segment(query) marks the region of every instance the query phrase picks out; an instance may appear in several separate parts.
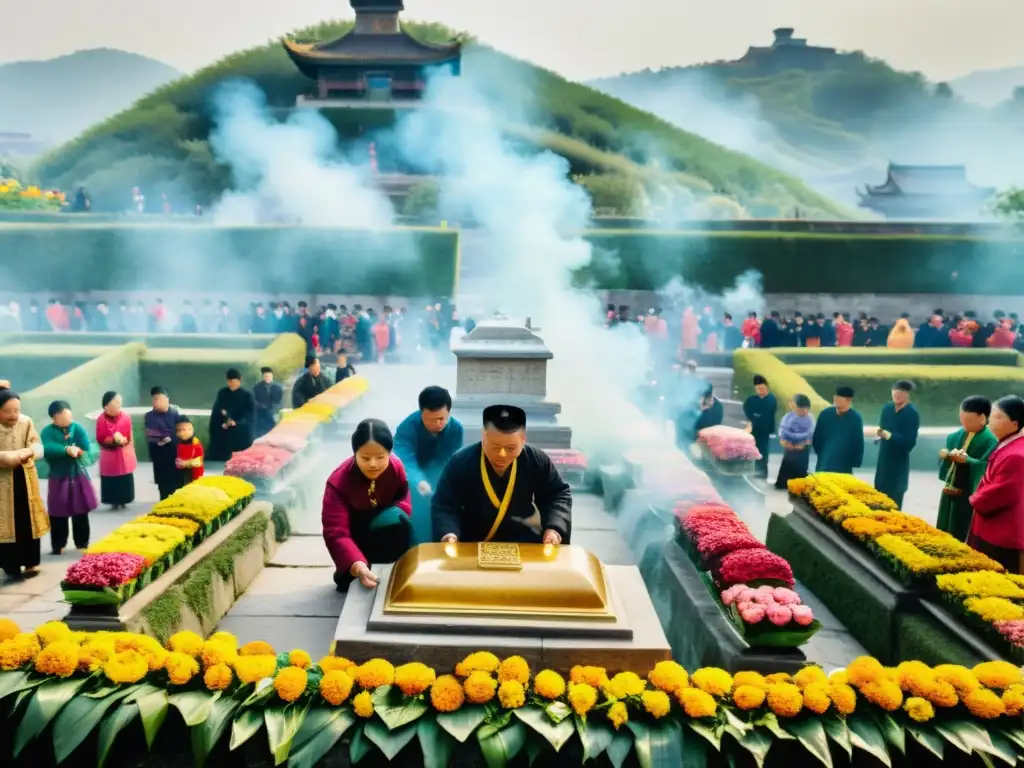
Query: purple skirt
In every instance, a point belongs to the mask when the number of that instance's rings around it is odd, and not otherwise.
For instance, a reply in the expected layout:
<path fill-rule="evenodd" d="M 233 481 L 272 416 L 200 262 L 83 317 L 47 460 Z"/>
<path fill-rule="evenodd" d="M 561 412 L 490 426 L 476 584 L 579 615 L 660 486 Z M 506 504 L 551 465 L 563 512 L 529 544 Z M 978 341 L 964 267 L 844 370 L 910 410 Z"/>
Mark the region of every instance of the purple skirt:
<path fill-rule="evenodd" d="M 75 476 L 48 478 L 47 509 L 50 517 L 63 518 L 87 514 L 98 507 L 96 494 L 88 474 L 84 472 Z"/>

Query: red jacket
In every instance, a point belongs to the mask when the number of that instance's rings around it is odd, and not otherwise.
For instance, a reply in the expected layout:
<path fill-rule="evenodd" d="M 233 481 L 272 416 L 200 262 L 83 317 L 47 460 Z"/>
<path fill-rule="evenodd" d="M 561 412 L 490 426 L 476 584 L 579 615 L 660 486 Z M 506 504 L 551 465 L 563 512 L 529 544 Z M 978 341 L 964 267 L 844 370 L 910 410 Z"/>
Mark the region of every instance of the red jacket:
<path fill-rule="evenodd" d="M 953 347 L 971 347 L 973 343 L 973 335 L 962 328 L 954 328 L 949 333 L 949 339 Z"/>
<path fill-rule="evenodd" d="M 197 437 L 193 437 L 190 442 L 183 443 L 178 440 L 177 447 L 177 460 L 189 463 L 186 467 L 179 467 L 180 471 L 185 472 L 191 471 L 191 481 L 195 481 L 204 475 L 204 453 L 202 445 Z"/>
<path fill-rule="evenodd" d="M 971 532 L 988 543 L 1002 548 L 1024 550 L 1024 485 L 1020 482 L 1024 472 L 1024 435 L 1018 434 L 1001 442 L 990 455 L 985 473 L 976 491 L 970 498 L 970 503 L 975 513 L 972 522 Z"/>
<path fill-rule="evenodd" d="M 1004 326 L 998 326 L 986 342 L 989 347 L 1011 349 L 1018 338 L 1013 331 Z"/>
<path fill-rule="evenodd" d="M 834 324 L 836 338 L 836 345 L 842 347 L 848 347 L 852 346 L 854 334 L 854 329 L 851 323 L 845 321 Z"/>
<path fill-rule="evenodd" d="M 743 321 L 741 328 L 741 332 L 744 338 L 749 339 L 754 346 L 759 346 L 761 342 L 760 322 L 755 318 L 748 318 Z"/>

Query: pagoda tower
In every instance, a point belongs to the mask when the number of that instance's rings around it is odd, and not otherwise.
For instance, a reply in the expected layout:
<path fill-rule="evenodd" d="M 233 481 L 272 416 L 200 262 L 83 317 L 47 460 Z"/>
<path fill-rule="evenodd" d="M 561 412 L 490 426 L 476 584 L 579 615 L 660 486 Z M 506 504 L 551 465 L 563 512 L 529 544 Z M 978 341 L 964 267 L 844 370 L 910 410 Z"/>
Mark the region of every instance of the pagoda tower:
<path fill-rule="evenodd" d="M 375 105 L 388 108 L 415 106 L 422 99 L 429 74 L 442 69 L 459 76 L 461 64 L 461 43 L 437 45 L 417 40 L 402 29 L 399 17 L 404 8 L 403 0 L 349 0 L 356 15 L 354 29 L 333 42 L 305 44 L 284 39 L 283 44 L 291 59 L 302 73 L 316 82 L 316 95 L 299 97 L 298 106 L 367 108 Z"/>

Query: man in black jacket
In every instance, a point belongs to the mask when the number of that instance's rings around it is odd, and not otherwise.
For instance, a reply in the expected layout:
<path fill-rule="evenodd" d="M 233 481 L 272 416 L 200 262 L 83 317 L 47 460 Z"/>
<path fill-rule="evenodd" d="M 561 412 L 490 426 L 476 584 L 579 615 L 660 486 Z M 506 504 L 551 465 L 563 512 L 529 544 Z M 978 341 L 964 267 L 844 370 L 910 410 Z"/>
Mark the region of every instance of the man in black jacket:
<path fill-rule="evenodd" d="M 295 383 L 292 390 L 292 408 L 299 408 L 307 402 L 328 389 L 330 385 L 329 379 L 322 374 L 320 361 L 318 357 L 310 355 L 306 359 L 306 371 Z"/>

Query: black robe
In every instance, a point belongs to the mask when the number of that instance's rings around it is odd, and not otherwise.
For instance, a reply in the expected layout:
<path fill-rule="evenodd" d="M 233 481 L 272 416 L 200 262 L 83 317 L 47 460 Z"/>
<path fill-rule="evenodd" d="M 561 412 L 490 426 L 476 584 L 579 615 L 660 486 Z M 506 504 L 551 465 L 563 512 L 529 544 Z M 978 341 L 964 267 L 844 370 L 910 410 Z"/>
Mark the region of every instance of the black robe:
<path fill-rule="evenodd" d="M 902 509 L 903 499 L 909 485 L 910 471 L 910 454 L 917 442 L 920 423 L 919 413 L 913 404 L 909 403 L 897 411 L 893 403 L 887 403 L 882 410 L 879 423 L 880 428 L 891 433 L 891 439 L 880 441 L 874 485 L 877 490 L 887 495 Z"/>
<path fill-rule="evenodd" d="M 751 424 L 751 433 L 754 439 L 756 446 L 762 457 L 757 463 L 758 472 L 767 477 L 768 458 L 771 444 L 771 434 L 776 430 L 777 402 L 773 394 L 769 393 L 763 398 L 756 394 L 749 396 L 744 403 L 743 408 L 745 416 Z"/>
<path fill-rule="evenodd" d="M 542 534 L 526 523 L 535 515 L 534 504 L 540 513 L 541 531 L 550 529 L 559 533 L 563 544 L 570 544 L 572 499 L 569 485 L 564 481 L 546 453 L 526 444 L 517 460 L 517 478 L 508 510 L 492 541 L 499 542 L 540 543 Z M 461 542 L 479 542 L 485 539 L 497 516 L 497 510 L 486 492 L 480 473 L 482 445 L 478 442 L 460 449 L 449 460 L 441 474 L 431 501 L 431 521 L 434 541 L 448 534 L 455 534 Z M 504 497 L 512 467 L 500 478 L 485 460 L 486 469 L 493 489 L 499 500 Z"/>
<path fill-rule="evenodd" d="M 281 407 L 283 399 L 283 389 L 280 383 L 260 381 L 255 386 L 253 390 L 255 409 L 255 426 L 254 433 L 257 438 L 266 434 L 275 426 L 277 414 Z"/>
<path fill-rule="evenodd" d="M 330 387 L 330 383 L 327 377 L 321 372 L 319 376 L 314 376 L 307 370 L 294 384 L 292 390 L 292 408 L 299 408 L 307 402 L 325 391 Z"/>
<path fill-rule="evenodd" d="M 817 456 L 815 472 L 831 472 L 852 474 L 853 469 L 862 466 L 864 447 L 863 420 L 859 413 L 852 408 L 840 416 L 834 406 L 822 411 L 818 418 L 812 440 L 812 445 Z"/>
<path fill-rule="evenodd" d="M 242 388 L 233 391 L 225 386 L 218 393 L 211 412 L 209 449 L 206 457 L 208 461 L 227 461 L 233 453 L 244 450 L 252 445 L 254 438 L 255 404 L 253 395 L 249 390 Z M 223 429 L 227 419 L 233 420 L 236 426 Z"/>

